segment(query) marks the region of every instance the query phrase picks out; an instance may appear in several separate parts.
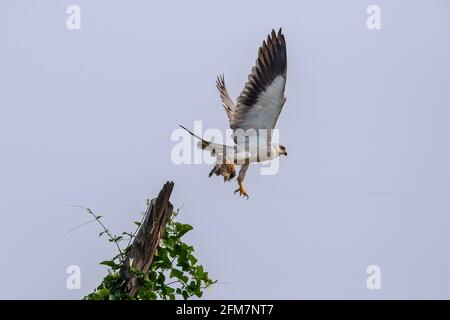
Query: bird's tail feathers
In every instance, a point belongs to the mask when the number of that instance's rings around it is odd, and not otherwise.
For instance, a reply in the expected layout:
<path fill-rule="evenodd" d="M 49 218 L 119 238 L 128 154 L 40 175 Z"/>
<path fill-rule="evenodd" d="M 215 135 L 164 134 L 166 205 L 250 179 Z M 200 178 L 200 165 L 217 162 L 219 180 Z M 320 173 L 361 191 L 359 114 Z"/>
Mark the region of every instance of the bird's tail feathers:
<path fill-rule="evenodd" d="M 178 125 L 189 133 L 196 138 L 200 140 L 197 145 L 200 149 L 205 150 L 209 145 L 210 147 L 211 142 L 203 139 L 195 134 L 191 131 L 185 127 L 181 125 Z M 213 151 L 212 149 L 211 151 Z"/>
<path fill-rule="evenodd" d="M 233 163 L 226 163 L 228 162 L 223 163 L 222 161 L 218 161 L 214 167 L 209 174 L 209 178 L 214 174 L 218 176 L 223 176 L 225 182 L 233 179 L 236 175 L 236 165 Z M 208 141 L 196 135 L 188 129 L 181 125 L 178 125 L 185 130 L 193 136 L 200 140 L 197 145 L 201 149 L 210 151 L 212 156 L 216 156 L 216 149 L 220 150 L 225 149 L 225 146 Z M 220 151 L 222 155 L 224 151 Z"/>
<path fill-rule="evenodd" d="M 179 125 L 181 128 L 185 130 L 193 136 L 200 140 L 204 140 L 202 138 L 196 135 L 191 131 L 185 127 L 181 125 Z"/>

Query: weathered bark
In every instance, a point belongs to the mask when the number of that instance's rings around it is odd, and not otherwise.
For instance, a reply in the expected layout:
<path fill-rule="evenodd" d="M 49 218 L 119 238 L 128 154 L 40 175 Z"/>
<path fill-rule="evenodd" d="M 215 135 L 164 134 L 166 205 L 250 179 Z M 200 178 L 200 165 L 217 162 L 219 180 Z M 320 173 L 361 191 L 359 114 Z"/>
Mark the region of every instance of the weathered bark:
<path fill-rule="evenodd" d="M 120 273 L 125 282 L 123 288 L 124 291 L 132 296 L 135 296 L 142 284 L 131 272 L 131 267 L 147 274 L 153 261 L 160 239 L 164 232 L 167 223 L 173 211 L 173 207 L 169 200 L 171 194 L 174 186 L 174 182 L 166 182 L 160 192 L 157 198 L 152 200 L 145 214 L 144 220 L 129 250 Z"/>

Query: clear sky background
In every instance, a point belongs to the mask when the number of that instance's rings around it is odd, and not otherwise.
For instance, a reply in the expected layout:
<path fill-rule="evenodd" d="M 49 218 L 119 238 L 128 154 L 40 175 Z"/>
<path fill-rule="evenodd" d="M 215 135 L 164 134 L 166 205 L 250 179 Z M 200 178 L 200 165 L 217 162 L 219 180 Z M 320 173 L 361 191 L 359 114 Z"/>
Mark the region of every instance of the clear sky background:
<path fill-rule="evenodd" d="M 185 239 L 195 246 L 199 260 L 219 283 L 206 291 L 205 298 L 450 298 L 450 3 L 446 1 L 142 1 L 24 1 L 0 0 L 0 239 L 2 244 L 0 298 L 43 298 L 80 299 L 99 284 L 107 269 L 97 263 L 112 256 L 115 248 L 99 236 L 98 224 L 89 224 L 64 236 L 66 231 L 90 218 L 71 204 L 91 207 L 115 233 L 132 229 L 147 198 L 155 196 L 166 180 L 175 180 L 173 204 L 182 208 L 178 219 L 196 228 Z M 278 175 L 262 176 L 256 166 L 250 169 L 245 184 L 251 199 L 247 201 L 234 195 L 235 182 L 226 184 L 219 178 L 208 179 L 210 165 L 174 165 L 169 155 L 174 144 L 169 137 L 179 123 L 192 127 L 195 120 L 203 120 L 204 126 L 225 129 L 228 125 L 215 88 L 215 76 L 224 72 L 231 95 L 237 97 L 255 60 L 259 45 L 271 29 L 283 26 L 288 48 L 287 102 L 278 122 L 281 143 L 287 147 L 290 156 L 281 159 Z M 66 7 L 72 3 L 81 6 L 81 30 L 66 29 Z M 67 265 L 80 265 L 82 274 L 82 290 L 66 289 Z M 366 9 L 371 3 L 381 6 L 381 30 L 366 29 Z M 377 264 L 381 269 L 381 290 L 366 289 L 366 267 Z"/>

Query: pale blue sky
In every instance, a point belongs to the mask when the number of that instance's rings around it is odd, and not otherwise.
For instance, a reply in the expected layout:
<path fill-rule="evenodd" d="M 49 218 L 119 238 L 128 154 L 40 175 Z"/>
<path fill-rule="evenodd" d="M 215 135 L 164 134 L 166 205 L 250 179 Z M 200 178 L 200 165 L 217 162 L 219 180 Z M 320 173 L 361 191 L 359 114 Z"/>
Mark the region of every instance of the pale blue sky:
<path fill-rule="evenodd" d="M 24 1 L 0 0 L 0 200 L 2 252 L 0 298 L 46 298 L 79 299 L 97 286 L 107 270 L 97 263 L 110 257 L 115 249 L 98 235 L 98 225 L 90 224 L 63 237 L 66 231 L 89 218 L 70 204 L 86 206 L 103 215 L 104 222 L 117 232 L 131 230 L 133 222 L 145 208 L 145 199 L 156 194 L 165 180 L 175 180 L 173 204 L 182 208 L 180 219 L 196 228 L 187 237 L 212 277 L 222 282 L 206 292 L 205 298 L 450 298 L 450 89 L 450 5 L 448 1 L 163 1 Z M 215 77 L 223 72 L 233 98 L 238 95 L 255 60 L 258 47 L 271 29 L 283 26 L 288 48 L 287 102 L 278 123 L 281 143 L 288 148 L 289 156 L 280 160 L 280 172 L 273 176 L 260 176 L 258 168 L 251 168 L 245 184 L 251 198 L 247 201 L 234 195 L 235 182 L 226 184 L 219 178 L 208 179 L 209 165 L 176 166 L 170 161 L 171 133 L 179 123 L 191 127 L 194 120 L 202 120 L 206 126 L 226 129 L 227 122 L 215 88 Z M 373 264 L 381 266 L 383 288 L 377 292 L 366 289 L 366 267 Z M 66 290 L 66 266 L 77 263 L 82 269 L 82 290 Z M 366 28 L 366 7 L 372 3 L 381 6 L 382 30 L 370 31 Z M 77 31 L 66 30 L 66 8 L 71 3 L 81 7 L 82 29 Z"/>

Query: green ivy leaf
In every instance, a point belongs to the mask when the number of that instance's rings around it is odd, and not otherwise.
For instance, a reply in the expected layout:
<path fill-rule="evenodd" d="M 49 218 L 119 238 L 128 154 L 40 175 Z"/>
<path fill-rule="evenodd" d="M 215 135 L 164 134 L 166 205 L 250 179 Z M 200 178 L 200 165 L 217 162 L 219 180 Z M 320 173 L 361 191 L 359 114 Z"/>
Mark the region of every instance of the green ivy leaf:
<path fill-rule="evenodd" d="M 200 265 L 197 267 L 196 274 L 197 275 L 199 279 L 203 279 L 204 275 L 204 269 L 202 265 Z"/>
<path fill-rule="evenodd" d="M 188 258 L 192 265 L 195 265 L 198 261 L 198 259 L 197 259 L 192 255 L 190 254 L 189 253 Z"/>
<path fill-rule="evenodd" d="M 104 299 L 110 295 L 110 291 L 106 288 L 102 288 L 98 290 L 97 291 L 96 293 L 99 298 L 100 299 Z"/>
<path fill-rule="evenodd" d="M 191 225 L 187 224 L 176 223 L 176 228 L 178 235 L 177 233 L 178 238 L 180 238 L 188 232 L 194 229 L 193 228 Z"/>
<path fill-rule="evenodd" d="M 104 265 L 108 266 L 112 268 L 116 267 L 118 265 L 112 260 L 106 260 L 108 261 L 104 261 L 100 262 L 100 265 Z"/>

